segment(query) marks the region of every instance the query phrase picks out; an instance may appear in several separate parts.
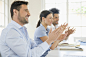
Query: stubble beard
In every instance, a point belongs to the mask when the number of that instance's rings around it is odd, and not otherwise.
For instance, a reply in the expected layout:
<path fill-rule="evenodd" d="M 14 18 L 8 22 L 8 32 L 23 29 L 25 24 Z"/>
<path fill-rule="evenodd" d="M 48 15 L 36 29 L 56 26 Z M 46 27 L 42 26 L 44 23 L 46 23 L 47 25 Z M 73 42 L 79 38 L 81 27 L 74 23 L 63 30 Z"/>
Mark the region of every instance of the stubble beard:
<path fill-rule="evenodd" d="M 29 22 L 24 18 L 26 17 L 22 17 L 21 18 L 20 13 L 18 13 L 18 20 L 23 24 L 27 24 Z"/>

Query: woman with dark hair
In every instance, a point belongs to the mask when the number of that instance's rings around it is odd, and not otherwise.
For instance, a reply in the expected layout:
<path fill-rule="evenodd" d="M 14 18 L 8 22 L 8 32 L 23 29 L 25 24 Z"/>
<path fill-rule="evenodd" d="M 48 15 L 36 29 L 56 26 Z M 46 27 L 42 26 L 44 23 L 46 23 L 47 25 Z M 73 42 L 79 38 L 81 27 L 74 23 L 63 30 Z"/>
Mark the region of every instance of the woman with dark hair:
<path fill-rule="evenodd" d="M 48 39 L 48 34 L 50 30 L 47 28 L 48 25 L 51 26 L 53 18 L 53 15 L 51 11 L 45 10 L 41 12 L 40 16 L 40 20 L 38 22 L 35 33 L 34 34 L 34 39 L 37 45 L 41 44 L 42 43 Z M 55 46 L 56 48 L 59 42 L 59 40 L 56 40 L 53 44 L 52 42 L 52 46 L 51 44 L 49 48 L 41 57 L 45 57 L 48 53 L 48 50 L 49 52 L 51 48 L 51 50 L 55 49 Z M 65 34 L 64 36 L 66 36 Z"/>

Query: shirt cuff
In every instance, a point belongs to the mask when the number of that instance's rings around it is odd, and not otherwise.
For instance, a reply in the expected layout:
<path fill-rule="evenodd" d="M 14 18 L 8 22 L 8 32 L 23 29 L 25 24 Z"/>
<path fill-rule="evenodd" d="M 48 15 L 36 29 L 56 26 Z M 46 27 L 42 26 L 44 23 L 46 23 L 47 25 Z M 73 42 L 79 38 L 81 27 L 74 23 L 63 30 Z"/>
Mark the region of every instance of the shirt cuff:
<path fill-rule="evenodd" d="M 43 49 L 44 51 L 49 50 L 47 49 L 51 46 L 49 45 L 48 44 L 46 41 L 44 42 L 40 45 Z"/>

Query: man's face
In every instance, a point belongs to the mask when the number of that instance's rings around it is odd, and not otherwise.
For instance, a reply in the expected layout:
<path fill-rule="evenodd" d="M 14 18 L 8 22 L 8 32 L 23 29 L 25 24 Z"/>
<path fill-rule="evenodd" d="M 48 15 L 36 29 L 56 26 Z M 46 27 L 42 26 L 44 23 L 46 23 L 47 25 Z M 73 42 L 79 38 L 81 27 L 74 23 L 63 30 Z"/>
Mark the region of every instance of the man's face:
<path fill-rule="evenodd" d="M 30 15 L 29 11 L 27 7 L 27 5 L 23 5 L 25 4 L 21 5 L 21 7 L 18 13 L 18 18 L 19 22 L 21 22 L 23 24 L 27 24 L 28 23 L 28 19 Z"/>
<path fill-rule="evenodd" d="M 58 24 L 59 18 L 59 14 L 54 14 L 53 20 L 53 24 L 54 26 Z"/>

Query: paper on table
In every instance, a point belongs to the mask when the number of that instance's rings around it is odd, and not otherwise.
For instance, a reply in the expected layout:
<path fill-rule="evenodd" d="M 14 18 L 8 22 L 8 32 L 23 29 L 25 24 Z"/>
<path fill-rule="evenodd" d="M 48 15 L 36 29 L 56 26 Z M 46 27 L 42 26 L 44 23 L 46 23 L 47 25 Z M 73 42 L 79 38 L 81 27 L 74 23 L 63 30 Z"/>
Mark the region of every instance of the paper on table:
<path fill-rule="evenodd" d="M 75 47 L 60 47 L 60 50 L 72 50 L 83 51 L 83 49 L 78 47 L 77 48 Z"/>

